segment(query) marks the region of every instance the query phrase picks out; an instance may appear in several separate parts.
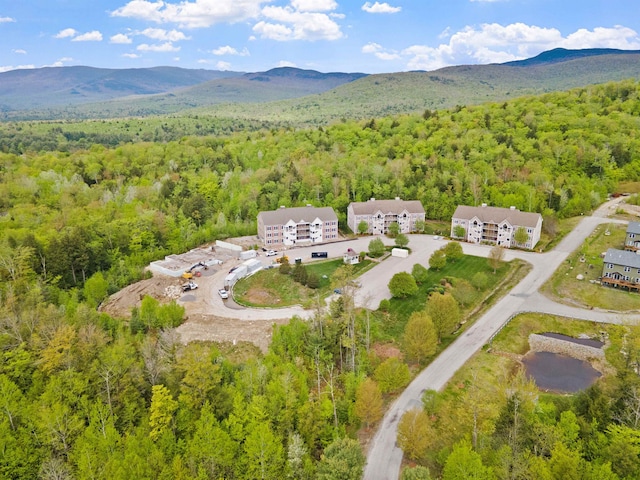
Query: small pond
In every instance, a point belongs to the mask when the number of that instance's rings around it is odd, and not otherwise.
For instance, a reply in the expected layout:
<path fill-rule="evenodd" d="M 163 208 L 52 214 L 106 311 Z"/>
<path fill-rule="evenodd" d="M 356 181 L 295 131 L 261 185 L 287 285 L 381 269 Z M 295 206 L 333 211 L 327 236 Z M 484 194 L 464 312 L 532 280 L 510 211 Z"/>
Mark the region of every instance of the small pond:
<path fill-rule="evenodd" d="M 551 332 L 541 333 L 540 335 L 545 337 L 558 339 L 578 344 L 592 347 L 597 348 L 602 348 L 604 345 L 604 343 L 598 340 L 591 339 L 587 338 L 576 338 L 568 336 L 561 334 Z"/>
<path fill-rule="evenodd" d="M 601 373 L 596 370 L 587 362 L 566 356 L 548 352 L 537 352 L 526 355 L 522 360 L 523 364 L 529 377 L 533 378 L 539 389 L 549 391 L 567 393 L 573 393 L 586 389 L 600 377 Z"/>

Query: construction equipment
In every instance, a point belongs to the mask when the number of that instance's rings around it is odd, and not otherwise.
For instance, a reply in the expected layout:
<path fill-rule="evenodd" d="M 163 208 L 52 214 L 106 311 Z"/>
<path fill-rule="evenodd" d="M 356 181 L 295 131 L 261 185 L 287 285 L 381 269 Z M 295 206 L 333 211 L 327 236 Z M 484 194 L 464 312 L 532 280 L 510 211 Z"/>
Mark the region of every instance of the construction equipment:
<path fill-rule="evenodd" d="M 182 277 L 186 279 L 191 279 L 195 276 L 199 276 L 202 274 L 198 271 L 194 272 L 193 270 L 197 268 L 198 267 L 202 267 L 205 271 L 206 269 L 207 271 L 208 267 L 205 263 L 201 262 L 199 262 L 193 265 L 182 274 Z"/>

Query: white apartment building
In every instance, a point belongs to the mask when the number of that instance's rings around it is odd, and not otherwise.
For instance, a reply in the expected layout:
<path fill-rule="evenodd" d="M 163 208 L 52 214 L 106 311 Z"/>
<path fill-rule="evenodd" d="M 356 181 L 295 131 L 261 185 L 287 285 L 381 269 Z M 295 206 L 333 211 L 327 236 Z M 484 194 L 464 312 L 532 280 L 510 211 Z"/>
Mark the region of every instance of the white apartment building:
<path fill-rule="evenodd" d="M 499 245 L 506 248 L 517 247 L 529 249 L 533 249 L 540 239 L 542 223 L 542 216 L 538 213 L 522 212 L 514 207 L 507 208 L 491 207 L 483 203 L 481 207 L 463 206 L 458 206 L 453 216 L 451 226 L 451 237 L 460 238 L 471 243 L 485 243 Z M 519 228 L 523 228 L 527 233 L 527 240 L 521 244 L 517 244 L 513 236 Z M 463 235 L 457 235 L 457 227 L 461 227 L 465 230 Z"/>
<path fill-rule="evenodd" d="M 416 200 L 405 201 L 397 197 L 392 200 L 377 200 L 373 198 L 366 202 L 353 202 L 349 204 L 347 212 L 347 224 L 354 233 L 358 233 L 358 226 L 363 221 L 367 222 L 368 228 L 367 233 L 375 235 L 384 234 L 388 232 L 388 228 L 391 223 L 398 223 L 400 232 L 403 233 L 408 233 L 416 231 L 416 221 L 425 221 L 425 211 L 420 201 Z"/>
<path fill-rule="evenodd" d="M 276 210 L 260 212 L 257 217 L 258 237 L 265 247 L 274 247 L 300 245 L 318 244 L 338 239 L 338 219 L 332 207 L 315 207 L 308 205 L 304 207 L 282 208 Z"/>

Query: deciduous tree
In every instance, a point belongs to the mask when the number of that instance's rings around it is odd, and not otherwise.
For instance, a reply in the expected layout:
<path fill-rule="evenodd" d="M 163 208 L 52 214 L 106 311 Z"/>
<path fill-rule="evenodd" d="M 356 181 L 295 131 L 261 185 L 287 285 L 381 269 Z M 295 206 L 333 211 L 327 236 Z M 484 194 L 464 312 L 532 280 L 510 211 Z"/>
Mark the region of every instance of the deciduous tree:
<path fill-rule="evenodd" d="M 399 272 L 392 277 L 389 283 L 388 287 L 393 297 L 402 298 L 414 295 L 418 292 L 418 287 L 413 276 L 406 272 Z"/>
<path fill-rule="evenodd" d="M 409 359 L 419 362 L 423 362 L 437 351 L 438 336 L 435 328 L 430 316 L 424 311 L 417 311 L 411 315 L 404 330 L 403 341 L 404 351 Z"/>
<path fill-rule="evenodd" d="M 504 257 L 505 252 L 503 247 L 495 245 L 497 246 L 492 247 L 489 253 L 488 260 L 489 266 L 493 269 L 493 273 L 495 274 L 501 263 Z"/>
<path fill-rule="evenodd" d="M 427 304 L 426 311 L 432 320 L 438 335 L 439 342 L 443 335 L 451 334 L 457 326 L 460 320 L 460 313 L 458 305 L 455 299 L 449 293 L 443 294 L 435 292 L 430 295 Z"/>
<path fill-rule="evenodd" d="M 359 385 L 356 392 L 355 411 L 358 418 L 365 423 L 368 430 L 371 423 L 378 421 L 382 417 L 383 411 L 383 403 L 381 390 L 373 379 L 368 378 L 363 381 Z"/>
<path fill-rule="evenodd" d="M 446 255 L 442 249 L 438 249 L 430 256 L 429 261 L 429 267 L 435 270 L 439 270 L 445 267 L 446 263 Z"/>

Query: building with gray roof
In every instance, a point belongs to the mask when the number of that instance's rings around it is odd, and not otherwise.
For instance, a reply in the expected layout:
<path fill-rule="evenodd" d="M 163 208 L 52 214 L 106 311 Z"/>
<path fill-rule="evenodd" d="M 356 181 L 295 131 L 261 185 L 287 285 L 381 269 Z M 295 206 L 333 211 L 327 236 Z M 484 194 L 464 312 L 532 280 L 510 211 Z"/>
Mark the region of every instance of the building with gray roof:
<path fill-rule="evenodd" d="M 353 202 L 349 204 L 347 211 L 347 224 L 354 233 L 358 233 L 358 227 L 362 221 L 367 223 L 367 233 L 375 235 L 386 234 L 391 223 L 398 223 L 400 233 L 408 233 L 416 231 L 416 222 L 425 220 L 425 211 L 420 201 L 416 200 L 401 200 L 398 196 L 394 199 L 380 200 L 373 198 L 365 202 Z"/>
<path fill-rule="evenodd" d="M 451 237 L 462 239 L 471 243 L 483 243 L 499 245 L 506 248 L 517 247 L 529 249 L 533 249 L 540 238 L 542 226 L 542 217 L 539 213 L 523 212 L 513 207 L 508 208 L 492 207 L 483 204 L 479 207 L 465 206 L 458 206 L 452 218 L 451 229 Z M 528 235 L 526 241 L 519 243 L 514 238 L 519 229 L 524 229 Z"/>
<path fill-rule="evenodd" d="M 276 210 L 260 212 L 257 217 L 258 237 L 265 247 L 275 248 L 285 246 L 320 244 L 338 239 L 338 219 L 332 207 L 315 207 L 308 205 L 304 207 L 280 208 Z"/>
<path fill-rule="evenodd" d="M 606 253 L 604 259 L 603 272 L 601 282 L 604 285 L 619 288 L 625 288 L 631 291 L 636 291 L 640 290 L 640 254 L 632 251 L 614 249 L 610 248 Z"/>
<path fill-rule="evenodd" d="M 632 252 L 636 252 L 640 251 L 640 222 L 629 222 L 626 232 L 625 243 L 624 249 Z"/>

